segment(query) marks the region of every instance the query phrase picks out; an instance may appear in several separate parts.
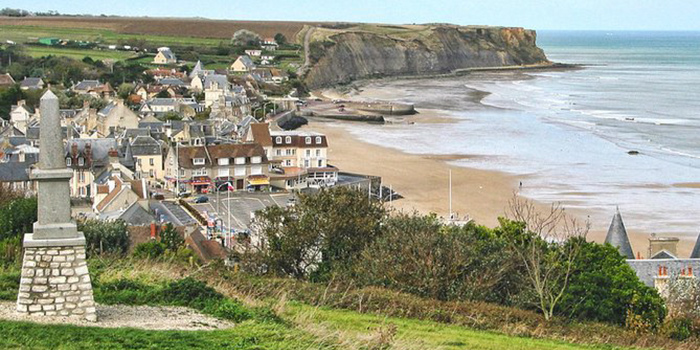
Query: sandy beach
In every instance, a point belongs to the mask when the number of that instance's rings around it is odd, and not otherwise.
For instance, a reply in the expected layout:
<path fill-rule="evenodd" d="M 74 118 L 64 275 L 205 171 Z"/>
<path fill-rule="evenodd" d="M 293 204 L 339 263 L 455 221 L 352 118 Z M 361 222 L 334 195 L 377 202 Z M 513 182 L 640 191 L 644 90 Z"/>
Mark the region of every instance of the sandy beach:
<path fill-rule="evenodd" d="M 405 198 L 396 201 L 391 205 L 398 210 L 425 213 L 433 213 L 446 217 L 449 211 L 448 188 L 449 171 L 452 170 L 452 203 L 453 211 L 460 216 L 468 216 L 478 223 L 491 227 L 498 225 L 498 217 L 504 216 L 508 202 L 519 190 L 520 180 L 527 184 L 528 175 L 517 176 L 496 171 L 483 170 L 451 165 L 450 161 L 470 158 L 476 156 L 468 154 L 437 154 L 431 155 L 406 153 L 395 149 L 365 142 L 346 131 L 351 122 L 331 121 L 323 119 L 311 118 L 306 129 L 325 133 L 329 138 L 329 162 L 344 171 L 381 176 L 385 185 L 390 185 Z M 450 116 L 444 114 L 438 109 L 431 108 L 425 109 L 415 106 L 420 113 L 409 117 L 401 118 L 401 122 L 426 123 L 452 123 Z M 634 251 L 645 256 L 648 246 L 648 238 L 651 233 L 628 228 L 629 237 Z M 589 234 L 589 240 L 604 242 L 609 221 L 604 223 L 598 222 Z M 682 242 L 678 248 L 681 257 L 689 254 L 695 240 L 681 236 Z M 391 91 L 385 91 L 380 94 L 368 94 L 364 90 L 361 97 L 382 100 L 391 100 Z M 566 210 L 582 222 L 591 214 L 582 209 Z M 553 203 L 535 203 L 545 210 Z M 474 102 L 477 103 L 481 96 L 474 96 Z M 697 184 L 682 184 L 682 186 L 693 187 Z M 338 94 L 332 97 L 349 97 Z M 325 97 L 330 97 L 328 92 L 324 92 Z"/>

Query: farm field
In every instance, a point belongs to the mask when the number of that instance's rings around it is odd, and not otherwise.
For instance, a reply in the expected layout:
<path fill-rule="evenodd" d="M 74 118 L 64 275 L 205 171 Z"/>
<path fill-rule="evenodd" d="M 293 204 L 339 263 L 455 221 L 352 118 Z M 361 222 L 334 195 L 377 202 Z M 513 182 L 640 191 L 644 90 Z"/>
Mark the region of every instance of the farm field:
<path fill-rule="evenodd" d="M 245 21 L 223 20 L 193 19 L 158 18 L 98 17 L 40 17 L 22 18 L 0 17 L 0 27 L 4 35 L 7 26 L 37 28 L 54 36 L 60 36 L 60 32 L 64 30 L 90 35 L 90 33 L 102 33 L 103 37 L 107 40 L 137 36 L 153 36 L 159 39 L 164 39 L 168 37 L 177 39 L 172 43 L 179 43 L 183 45 L 196 42 L 218 45 L 221 39 L 227 40 L 231 38 L 234 32 L 240 29 L 246 29 L 254 31 L 263 37 L 272 37 L 279 32 L 285 35 L 290 41 L 294 41 L 298 32 L 307 24 L 312 25 L 320 23 L 311 23 L 284 21 Z M 187 39 L 183 42 L 183 37 L 203 39 L 210 39 L 202 41 L 191 41 Z"/>
<path fill-rule="evenodd" d="M 136 54 L 132 52 L 111 50 L 85 49 L 53 47 L 49 46 L 44 47 L 38 46 L 31 46 L 27 45 L 25 48 L 25 52 L 30 56 L 34 58 L 52 55 L 57 56 L 64 56 L 79 60 L 81 60 L 85 57 L 90 57 L 94 60 L 103 60 L 107 59 L 122 60 L 134 57 L 136 57 Z M 147 59 L 152 61 L 152 56 Z"/>
<path fill-rule="evenodd" d="M 226 43 L 228 40 L 179 36 L 154 35 L 136 34 L 123 34 L 104 29 L 76 28 L 51 27 L 43 26 L 7 25 L 0 25 L 0 40 L 4 41 L 9 40 L 19 43 L 34 42 L 39 38 L 44 37 L 55 37 L 60 39 L 64 39 L 95 42 L 99 42 L 105 44 L 116 44 L 121 40 L 125 41 L 133 39 L 142 40 L 164 46 L 172 45 L 185 46 L 217 46 L 222 42 Z M 1 19 L 0 23 L 4 23 Z"/>

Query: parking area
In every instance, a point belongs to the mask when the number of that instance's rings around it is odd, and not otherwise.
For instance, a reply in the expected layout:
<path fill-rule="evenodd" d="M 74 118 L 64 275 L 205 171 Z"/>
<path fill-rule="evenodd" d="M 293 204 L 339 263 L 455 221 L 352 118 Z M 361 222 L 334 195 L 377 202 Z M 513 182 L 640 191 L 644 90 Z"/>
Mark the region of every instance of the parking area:
<path fill-rule="evenodd" d="M 252 213 L 269 206 L 285 206 L 294 195 L 289 193 L 272 194 L 264 193 L 231 193 L 230 195 L 224 191 L 223 193 L 207 195 L 208 199 L 208 203 L 192 203 L 192 206 L 204 216 L 214 220 L 219 225 L 225 227 L 229 227 L 237 231 L 245 230 L 249 228 L 252 217 Z"/>

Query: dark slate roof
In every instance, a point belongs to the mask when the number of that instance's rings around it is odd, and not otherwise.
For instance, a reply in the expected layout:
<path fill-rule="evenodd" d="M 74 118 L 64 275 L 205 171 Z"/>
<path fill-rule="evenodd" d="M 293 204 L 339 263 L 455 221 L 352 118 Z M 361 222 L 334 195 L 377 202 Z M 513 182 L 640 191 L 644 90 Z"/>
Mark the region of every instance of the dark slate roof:
<path fill-rule="evenodd" d="M 628 259 L 636 259 L 630 243 L 619 209 L 613 218 L 604 243 L 609 243 L 618 249 L 623 256 Z"/>
<path fill-rule="evenodd" d="M 132 206 L 127 209 L 119 218 L 124 221 L 131 226 L 139 226 L 148 225 L 155 221 L 155 216 L 153 215 L 136 202 Z"/>
<path fill-rule="evenodd" d="M 7 163 L 0 163 L 0 181 L 5 182 L 21 182 L 30 180 L 28 170 L 31 165 L 35 163 L 32 162 L 11 162 Z"/>
<path fill-rule="evenodd" d="M 97 80 L 84 80 L 73 86 L 73 90 L 88 91 L 86 90 L 92 89 L 98 87 L 102 85 L 102 83 Z"/>
<path fill-rule="evenodd" d="M 210 74 L 212 75 L 207 75 L 205 78 L 204 85 L 204 89 L 210 89 L 214 82 L 218 83 L 219 88 L 226 89 L 228 89 L 229 84 L 227 76 L 223 75 L 215 74 Z"/>
<path fill-rule="evenodd" d="M 34 89 L 38 89 L 42 87 L 43 81 L 39 78 L 38 78 L 29 77 L 25 78 L 21 81 L 20 86 L 24 88 Z"/>
<path fill-rule="evenodd" d="M 126 138 L 131 139 L 135 138 L 139 136 L 148 136 L 152 135 L 150 129 L 146 128 L 138 128 L 136 129 L 127 129 L 124 134 L 125 139 Z"/>
<path fill-rule="evenodd" d="M 133 156 L 157 155 L 161 154 L 161 147 L 160 143 L 156 140 L 149 136 L 137 136 L 131 144 L 131 152 Z"/>
<path fill-rule="evenodd" d="M 678 258 L 669 252 L 665 250 L 661 250 L 649 258 L 652 259 L 678 259 Z"/>
<path fill-rule="evenodd" d="M 163 85 L 176 86 L 184 86 L 188 85 L 186 84 L 181 80 L 177 78 L 169 77 L 168 78 L 164 78 L 159 81 L 159 84 Z"/>
<path fill-rule="evenodd" d="M 692 259 L 700 259 L 700 235 L 698 235 L 698 238 L 695 245 L 690 257 Z"/>

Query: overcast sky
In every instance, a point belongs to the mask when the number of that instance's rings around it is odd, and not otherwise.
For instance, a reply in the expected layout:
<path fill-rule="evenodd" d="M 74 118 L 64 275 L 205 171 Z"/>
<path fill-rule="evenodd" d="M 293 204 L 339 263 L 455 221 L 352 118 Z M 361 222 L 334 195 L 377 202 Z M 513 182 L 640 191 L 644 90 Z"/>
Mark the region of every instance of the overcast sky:
<path fill-rule="evenodd" d="M 292 1 L 270 0 L 215 0 L 211 1 L 173 0 L 118 0 L 114 1 L 90 0 L 52 0 L 12 1 L 0 0 L 0 7 L 22 8 L 33 11 L 55 10 L 64 13 L 106 14 L 128 16 L 173 17 L 203 17 L 217 19 L 324 21 L 403 23 L 447 22 L 458 24 L 471 24 L 519 26 L 535 29 L 607 30 L 700 30 L 700 0 L 431 0 L 356 0 L 348 1 L 326 0 L 302 0 Z"/>

